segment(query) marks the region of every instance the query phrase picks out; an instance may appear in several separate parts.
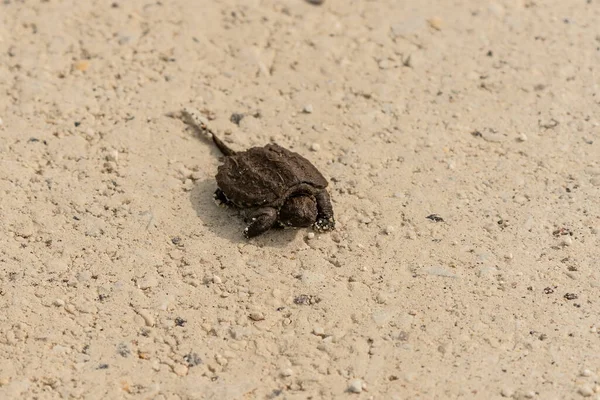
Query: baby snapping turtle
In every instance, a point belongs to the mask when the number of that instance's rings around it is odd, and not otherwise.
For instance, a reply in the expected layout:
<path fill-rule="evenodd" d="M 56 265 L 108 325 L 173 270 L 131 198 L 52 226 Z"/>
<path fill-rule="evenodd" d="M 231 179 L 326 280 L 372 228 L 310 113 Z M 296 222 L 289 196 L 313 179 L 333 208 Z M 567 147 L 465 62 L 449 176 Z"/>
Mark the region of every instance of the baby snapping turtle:
<path fill-rule="evenodd" d="M 235 152 L 219 139 L 204 123 L 198 127 L 211 135 L 214 142 L 224 156 L 223 164 L 219 166 L 216 178 L 218 188 L 213 196 L 221 204 L 242 209 L 249 224 L 243 231 L 245 237 L 249 238 L 257 236 L 274 227 L 312 227 L 318 231 L 326 231 L 335 229 L 335 223 L 331 201 L 327 190 L 328 182 L 312 163 L 297 153 L 288 150 L 276 144 L 269 144 L 263 147 L 254 147 L 242 152 Z"/>

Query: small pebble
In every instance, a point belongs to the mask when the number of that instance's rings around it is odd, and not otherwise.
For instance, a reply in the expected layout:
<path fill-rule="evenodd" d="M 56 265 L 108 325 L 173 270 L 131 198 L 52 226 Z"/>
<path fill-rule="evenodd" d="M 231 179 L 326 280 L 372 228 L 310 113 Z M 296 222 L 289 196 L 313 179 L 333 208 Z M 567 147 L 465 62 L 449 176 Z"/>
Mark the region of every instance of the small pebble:
<path fill-rule="evenodd" d="M 535 393 L 534 391 L 528 391 L 524 393 L 524 397 L 527 398 L 534 398 L 536 394 Z"/>
<path fill-rule="evenodd" d="M 525 133 L 520 133 L 517 139 L 520 142 L 525 142 L 529 139 L 528 138 Z"/>
<path fill-rule="evenodd" d="M 90 62 L 87 60 L 82 60 L 75 62 L 74 65 L 73 65 L 75 69 L 83 72 L 89 69 L 90 65 Z"/>
<path fill-rule="evenodd" d="M 571 236 L 564 236 L 562 240 L 561 241 L 561 245 L 566 246 L 570 246 L 573 242 Z"/>
<path fill-rule="evenodd" d="M 594 393 L 593 389 L 589 386 L 587 385 L 583 385 L 585 386 L 581 386 L 578 390 L 578 393 L 584 397 L 591 397 Z"/>
<path fill-rule="evenodd" d="M 56 307 L 61 307 L 65 305 L 65 304 L 64 300 L 60 299 L 56 299 L 53 301 L 53 305 L 58 306 Z"/>
<path fill-rule="evenodd" d="M 503 388 L 502 388 L 501 392 L 501 396 L 509 398 L 513 396 L 514 392 L 511 388 L 505 388 L 507 387 Z"/>
<path fill-rule="evenodd" d="M 212 282 L 215 284 L 220 284 L 222 283 L 222 279 L 219 276 L 215 275 L 212 278 Z"/>
<path fill-rule="evenodd" d="M 431 27 L 439 31 L 440 30 L 441 30 L 443 23 L 441 18 L 436 16 L 429 19 L 428 22 Z"/>
<path fill-rule="evenodd" d="M 146 325 L 150 327 L 155 325 L 155 320 L 148 310 L 144 309 L 141 309 L 137 311 L 139 315 L 143 318 Z"/>
<path fill-rule="evenodd" d="M 119 151 L 115 150 L 108 154 L 107 154 L 105 158 L 107 161 L 118 162 L 118 152 Z"/>
<path fill-rule="evenodd" d="M 265 317 L 263 313 L 261 312 L 253 312 L 249 314 L 249 318 L 254 321 L 261 321 L 265 319 Z"/>
<path fill-rule="evenodd" d="M 590 377 L 592 375 L 592 371 L 588 369 L 583 369 L 580 373 L 581 376 L 586 377 Z"/>
<path fill-rule="evenodd" d="M 388 298 L 389 297 L 385 294 L 380 292 L 376 295 L 376 299 L 375 299 L 377 303 L 381 304 L 385 304 L 387 302 Z"/>
<path fill-rule="evenodd" d="M 285 368 L 287 369 L 283 369 L 280 374 L 283 377 L 288 377 L 294 374 L 291 368 Z"/>
<path fill-rule="evenodd" d="M 352 393 L 360 393 L 363 391 L 364 385 L 363 387 L 363 382 L 359 379 L 355 379 L 350 382 L 348 386 L 348 391 Z"/>
<path fill-rule="evenodd" d="M 176 364 L 171 368 L 173 368 L 173 372 L 179 376 L 186 376 L 188 373 L 189 368 L 186 366 L 182 364 Z"/>
<path fill-rule="evenodd" d="M 525 196 L 519 195 L 515 195 L 515 196 L 513 200 L 518 204 L 523 205 L 523 204 L 527 203 L 527 198 Z"/>
<path fill-rule="evenodd" d="M 225 366 L 228 364 L 228 360 L 224 356 L 220 354 L 216 354 L 215 356 L 215 360 L 217 363 L 218 364 L 224 367 Z"/>
<path fill-rule="evenodd" d="M 235 124 L 238 125 L 239 125 L 241 121 L 244 117 L 244 114 L 240 113 L 233 113 L 230 117 L 230 121 Z"/>
<path fill-rule="evenodd" d="M 390 225 L 389 225 L 385 227 L 384 232 L 385 234 L 390 235 L 394 232 L 394 227 Z"/>
<path fill-rule="evenodd" d="M 314 239 L 315 235 L 314 232 L 309 232 L 307 235 L 307 237 L 310 241 L 310 239 Z"/>
<path fill-rule="evenodd" d="M 303 112 L 309 114 L 313 112 L 313 106 L 310 104 L 308 104 L 303 107 Z"/>
<path fill-rule="evenodd" d="M 313 143 L 310 148 L 311 150 L 315 152 L 319 151 L 321 147 L 320 146 L 318 143 Z"/>
<path fill-rule="evenodd" d="M 334 232 L 330 233 L 332 234 L 330 235 L 332 240 L 337 243 L 340 243 L 342 239 L 339 233 L 334 231 Z"/>

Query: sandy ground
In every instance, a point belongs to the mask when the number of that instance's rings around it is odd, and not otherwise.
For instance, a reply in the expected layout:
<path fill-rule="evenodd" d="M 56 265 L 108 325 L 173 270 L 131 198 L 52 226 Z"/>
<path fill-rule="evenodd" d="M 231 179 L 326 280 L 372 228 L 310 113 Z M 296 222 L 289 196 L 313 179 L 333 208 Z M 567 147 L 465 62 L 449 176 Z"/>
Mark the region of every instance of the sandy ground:
<path fill-rule="evenodd" d="M 0 14 L 0 399 L 479 399 L 522 398 L 557 399 L 600 398 L 600 2 L 596 0 L 417 1 L 407 0 L 356 1 L 328 0 L 319 7 L 300 0 L 134 0 L 130 1 L 2 0 Z M 218 208 L 212 201 L 219 152 L 170 114 L 185 107 L 200 109 L 231 146 L 240 149 L 275 141 L 308 157 L 329 179 L 339 229 L 333 233 L 310 235 L 308 230 L 275 231 L 248 242 L 242 236 L 243 222 L 234 211 Z M 229 120 L 233 113 L 245 114 L 238 125 Z"/>

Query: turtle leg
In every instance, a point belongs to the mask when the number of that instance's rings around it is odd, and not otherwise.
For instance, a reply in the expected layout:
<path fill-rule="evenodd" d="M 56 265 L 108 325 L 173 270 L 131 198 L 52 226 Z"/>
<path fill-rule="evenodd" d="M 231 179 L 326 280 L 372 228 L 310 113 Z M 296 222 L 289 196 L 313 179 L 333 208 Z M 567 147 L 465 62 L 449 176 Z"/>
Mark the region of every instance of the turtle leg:
<path fill-rule="evenodd" d="M 228 207 L 233 205 L 231 201 L 227 198 L 223 191 L 219 188 L 218 188 L 213 195 L 214 199 L 218 206 L 226 206 Z"/>
<path fill-rule="evenodd" d="M 277 220 L 278 216 L 277 209 L 269 207 L 263 207 L 265 208 L 260 208 L 252 212 L 249 216 L 251 220 L 250 224 L 244 229 L 243 233 L 246 238 L 251 238 L 259 235 L 267 231 L 272 228 L 275 224 Z"/>
<path fill-rule="evenodd" d="M 333 208 L 331 202 L 330 197 L 327 191 L 323 189 L 315 196 L 317 203 L 317 211 L 318 209 L 317 219 L 313 226 L 314 229 L 318 231 L 327 231 L 335 229 L 335 222 L 333 212 Z"/>

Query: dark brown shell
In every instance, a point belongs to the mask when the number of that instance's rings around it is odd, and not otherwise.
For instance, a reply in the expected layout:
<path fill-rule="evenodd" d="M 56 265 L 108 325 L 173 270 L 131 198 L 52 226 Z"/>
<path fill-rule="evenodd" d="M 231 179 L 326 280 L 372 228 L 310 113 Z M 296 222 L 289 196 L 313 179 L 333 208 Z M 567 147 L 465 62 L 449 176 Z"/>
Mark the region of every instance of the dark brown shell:
<path fill-rule="evenodd" d="M 219 166 L 216 178 L 218 186 L 222 190 L 229 200 L 239 207 L 272 206 L 281 206 L 287 197 L 293 194 L 301 192 L 313 194 L 328 186 L 328 182 L 312 163 L 297 153 L 288 150 L 276 144 L 270 144 L 264 147 L 256 147 L 224 158 L 224 164 Z"/>

